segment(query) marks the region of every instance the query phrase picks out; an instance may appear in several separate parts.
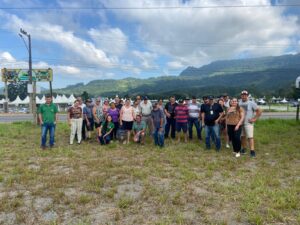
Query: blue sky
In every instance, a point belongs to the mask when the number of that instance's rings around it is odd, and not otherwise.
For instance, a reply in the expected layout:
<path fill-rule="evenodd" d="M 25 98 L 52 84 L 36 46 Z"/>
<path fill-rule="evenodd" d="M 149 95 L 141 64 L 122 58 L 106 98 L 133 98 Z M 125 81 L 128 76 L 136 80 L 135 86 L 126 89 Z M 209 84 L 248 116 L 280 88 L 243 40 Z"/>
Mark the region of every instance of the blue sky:
<path fill-rule="evenodd" d="M 33 68 L 53 68 L 54 74 L 53 88 L 59 88 L 80 82 L 86 83 L 96 79 L 120 79 L 128 77 L 144 78 L 171 75 L 177 75 L 188 66 L 200 67 L 213 61 L 218 60 L 278 55 L 299 53 L 300 39 L 300 24 L 299 20 L 300 8 L 300 2 L 293 0 L 165 0 L 76 0 L 69 1 L 61 0 L 49 1 L 43 0 L 0 0 L 0 68 L 27 68 L 28 53 L 22 40 L 18 35 L 20 27 L 32 35 Z M 48 87 L 44 82 L 41 86 Z M 285 5 L 278 8 L 278 4 Z"/>

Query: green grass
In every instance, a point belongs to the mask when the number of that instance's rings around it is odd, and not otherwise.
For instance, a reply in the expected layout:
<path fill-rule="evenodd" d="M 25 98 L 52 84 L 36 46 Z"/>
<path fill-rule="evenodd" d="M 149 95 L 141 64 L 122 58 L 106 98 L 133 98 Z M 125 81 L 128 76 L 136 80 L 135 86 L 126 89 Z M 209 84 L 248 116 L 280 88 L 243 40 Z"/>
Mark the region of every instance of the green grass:
<path fill-rule="evenodd" d="M 109 146 L 100 146 L 94 139 L 79 145 L 68 146 L 69 130 L 66 124 L 59 123 L 56 132 L 56 149 L 40 151 L 40 128 L 28 123 L 0 124 L 0 224 L 8 224 L 11 220 L 13 224 L 121 224 L 300 224 L 300 176 L 300 123 L 290 120 L 261 120 L 256 124 L 255 135 L 257 157 L 253 159 L 246 155 L 238 159 L 234 158 L 230 150 L 224 148 L 220 153 L 204 150 L 204 142 L 200 143 L 195 140 L 187 144 L 176 144 L 167 139 L 165 149 L 155 148 L 148 137 L 146 145 L 142 147 L 134 144 L 126 145 L 113 144 Z"/>

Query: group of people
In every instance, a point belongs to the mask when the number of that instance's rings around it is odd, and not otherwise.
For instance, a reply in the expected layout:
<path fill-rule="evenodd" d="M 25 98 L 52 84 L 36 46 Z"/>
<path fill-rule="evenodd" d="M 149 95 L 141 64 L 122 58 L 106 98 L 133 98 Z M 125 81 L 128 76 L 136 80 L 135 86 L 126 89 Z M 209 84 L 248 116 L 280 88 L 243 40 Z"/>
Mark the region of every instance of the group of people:
<path fill-rule="evenodd" d="M 169 101 L 164 105 L 162 99 L 152 104 L 150 100 L 145 95 L 143 99 L 137 95 L 132 105 L 130 99 L 126 99 L 124 103 L 117 97 L 111 102 L 107 99 L 101 102 L 101 98 L 97 98 L 94 104 L 91 99 L 87 99 L 84 104 L 80 96 L 77 98 L 74 103 L 68 110 L 68 122 L 70 126 L 70 138 L 69 143 L 71 146 L 76 138 L 78 144 L 88 139 L 92 139 L 94 130 L 98 141 L 101 145 L 105 145 L 117 140 L 127 145 L 131 140 L 144 146 L 146 136 L 152 137 L 155 145 L 160 147 L 164 147 L 164 140 L 168 138 L 175 140 L 177 135 L 177 143 L 181 142 L 181 137 L 184 136 L 184 142 L 193 139 L 193 127 L 195 126 L 198 141 L 202 140 L 202 128 L 205 128 L 205 143 L 206 149 L 210 150 L 212 143 L 219 152 L 221 148 L 221 136 L 223 133 L 226 144 L 226 148 L 230 148 L 231 143 L 236 157 L 238 157 L 246 152 L 247 140 L 250 148 L 250 156 L 255 157 L 254 141 L 253 137 L 254 131 L 254 122 L 260 117 L 262 110 L 253 102 L 248 99 L 249 93 L 245 90 L 241 92 L 241 99 L 233 98 L 229 99 L 227 93 L 220 97 L 217 102 L 213 96 L 203 96 L 203 104 L 199 104 L 195 96 L 190 99 L 181 99 L 177 102 L 174 96 L 170 97 Z M 46 96 L 46 103 L 39 106 L 39 118 L 42 128 L 42 136 L 41 145 L 42 149 L 46 149 L 46 142 L 47 130 L 50 134 L 50 147 L 54 147 L 54 137 L 55 127 L 57 120 L 57 108 L 52 102 L 52 96 Z"/>

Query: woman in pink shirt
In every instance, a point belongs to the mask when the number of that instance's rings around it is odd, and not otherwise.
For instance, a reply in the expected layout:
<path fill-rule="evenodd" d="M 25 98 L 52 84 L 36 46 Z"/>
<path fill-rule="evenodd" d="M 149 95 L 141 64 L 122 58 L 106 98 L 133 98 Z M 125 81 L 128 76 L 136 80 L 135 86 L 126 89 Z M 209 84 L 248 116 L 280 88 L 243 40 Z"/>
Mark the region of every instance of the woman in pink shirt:
<path fill-rule="evenodd" d="M 130 101 L 128 98 L 125 102 L 125 105 L 121 108 L 120 115 L 120 125 L 123 129 L 127 131 L 127 142 L 124 142 L 128 144 L 130 140 L 130 135 L 132 128 L 133 122 L 135 117 L 134 108 L 131 106 Z"/>

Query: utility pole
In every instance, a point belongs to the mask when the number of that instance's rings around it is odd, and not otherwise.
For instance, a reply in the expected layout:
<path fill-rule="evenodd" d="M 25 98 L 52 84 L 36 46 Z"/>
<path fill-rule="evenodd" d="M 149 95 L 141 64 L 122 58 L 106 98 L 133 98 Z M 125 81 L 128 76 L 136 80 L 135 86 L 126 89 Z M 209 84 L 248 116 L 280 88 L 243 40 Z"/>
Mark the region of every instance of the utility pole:
<path fill-rule="evenodd" d="M 36 106 L 36 81 L 33 81 L 32 72 L 32 63 L 31 44 L 31 35 L 21 28 L 19 36 L 22 38 L 27 49 L 29 54 L 29 74 L 28 72 L 29 78 L 29 82 L 28 80 L 29 88 L 29 92 L 28 92 L 30 100 L 29 106 L 30 112 L 31 113 L 33 114 L 33 123 L 37 123 Z M 27 36 L 28 40 L 28 47 L 23 37 L 23 35 Z"/>

